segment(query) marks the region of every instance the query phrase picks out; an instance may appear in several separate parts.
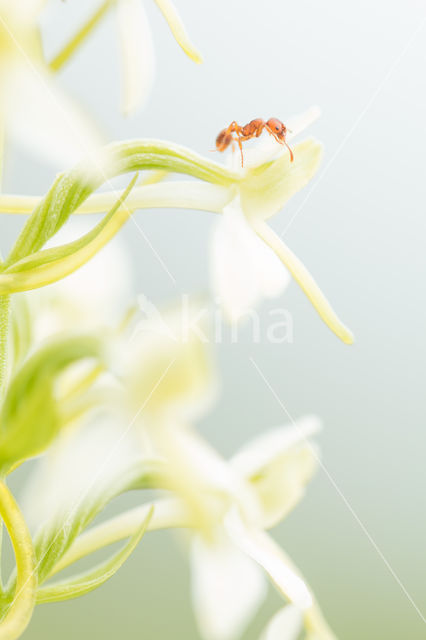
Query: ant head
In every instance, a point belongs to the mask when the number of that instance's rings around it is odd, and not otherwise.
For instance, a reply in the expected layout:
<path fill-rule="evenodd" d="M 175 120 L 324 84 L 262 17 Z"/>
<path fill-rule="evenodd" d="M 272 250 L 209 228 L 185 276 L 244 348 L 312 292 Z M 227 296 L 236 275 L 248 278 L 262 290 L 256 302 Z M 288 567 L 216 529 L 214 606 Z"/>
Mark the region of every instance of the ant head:
<path fill-rule="evenodd" d="M 281 121 L 276 118 L 271 118 L 266 122 L 266 126 L 271 133 L 278 138 L 283 139 L 285 135 L 287 130 L 285 126 Z"/>

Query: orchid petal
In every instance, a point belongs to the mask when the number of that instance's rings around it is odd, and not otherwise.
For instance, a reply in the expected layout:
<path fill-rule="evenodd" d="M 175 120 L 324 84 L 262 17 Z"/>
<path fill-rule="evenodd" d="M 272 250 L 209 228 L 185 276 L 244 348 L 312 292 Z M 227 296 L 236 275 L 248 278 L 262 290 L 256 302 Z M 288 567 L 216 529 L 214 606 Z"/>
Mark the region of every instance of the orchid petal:
<path fill-rule="evenodd" d="M 180 46 L 183 50 L 192 60 L 198 64 L 202 62 L 202 57 L 200 53 L 190 40 L 180 17 L 176 9 L 171 0 L 155 0 L 156 3 L 167 22 L 173 35 Z"/>
<path fill-rule="evenodd" d="M 152 87 L 155 69 L 154 61 L 155 57 L 150 27 L 142 4 L 140 0 L 120 0 L 117 5 L 119 38 L 122 54 L 122 72 L 123 80 L 122 103 L 122 110 L 125 115 L 134 112 L 145 100 Z"/>
<path fill-rule="evenodd" d="M 191 589 L 193 606 L 201 634 L 205 640 L 231 640 L 240 636 L 249 621 L 255 614 L 266 594 L 266 585 L 262 573 L 256 564 L 224 536 L 209 544 L 200 537 L 195 537 L 192 545 L 191 560 L 192 587 Z"/>
<path fill-rule="evenodd" d="M 257 235 L 271 248 L 286 267 L 304 292 L 324 322 L 345 344 L 353 344 L 354 338 L 351 332 L 340 320 L 337 316 L 324 295 L 305 266 L 285 244 L 282 240 L 269 226 L 262 222 L 258 221 L 254 226 Z"/>
<path fill-rule="evenodd" d="M 29 67 L 25 60 L 10 76 L 8 82 L 9 99 L 6 105 L 6 112 L 8 131 L 18 142 L 42 154 L 47 158 L 63 165 L 70 164 L 83 157 L 95 157 L 101 138 L 93 125 L 76 104 L 58 89 L 51 80 L 50 76 L 39 67 Z"/>
<path fill-rule="evenodd" d="M 241 450 L 230 462 L 234 469 L 244 478 L 250 481 L 250 486 L 256 494 L 263 513 L 257 523 L 260 528 L 271 528 L 283 519 L 302 497 L 306 486 L 316 468 L 318 456 L 314 447 L 306 438 L 318 430 L 320 422 L 314 417 L 308 417 L 300 421 L 293 427 L 279 427 L 261 435 Z"/>
<path fill-rule="evenodd" d="M 213 292 L 223 306 L 230 320 L 234 322 L 252 310 L 256 304 L 263 296 L 274 297 L 280 294 L 285 288 L 289 281 L 289 275 L 272 251 L 257 238 L 238 205 L 238 201 L 234 201 L 224 208 L 223 216 L 216 226 L 211 243 L 211 264 Z"/>
<path fill-rule="evenodd" d="M 248 478 L 255 476 L 260 473 L 278 458 L 287 453 L 290 453 L 293 448 L 299 446 L 302 442 L 307 442 L 309 438 L 320 430 L 321 426 L 319 419 L 315 416 L 308 416 L 299 419 L 295 425 L 283 427 L 277 427 L 264 432 L 258 437 L 250 441 L 231 458 L 230 463 L 237 472 L 242 476 Z"/>
<path fill-rule="evenodd" d="M 299 609 L 293 605 L 288 605 L 280 610 L 278 613 L 273 616 L 263 633 L 260 640 L 297 640 L 302 629 L 303 620 L 302 615 Z"/>
<path fill-rule="evenodd" d="M 290 161 L 288 150 L 282 150 L 282 146 L 275 142 L 280 153 L 276 159 L 271 161 L 270 153 L 267 161 L 259 155 L 253 156 L 253 162 L 257 158 L 255 166 L 248 168 L 240 185 L 241 205 L 247 217 L 254 220 L 269 218 L 282 208 L 285 203 L 308 183 L 317 171 L 321 160 L 322 148 L 318 142 L 311 138 L 300 143 L 293 148 L 294 156 L 294 162 Z"/>
<path fill-rule="evenodd" d="M 225 520 L 225 527 L 227 532 L 234 544 L 261 566 L 284 597 L 304 611 L 310 608 L 313 602 L 311 594 L 307 586 L 300 576 L 291 567 L 281 550 L 269 536 L 262 531 L 250 528 L 244 524 L 236 511 L 231 510 Z"/>
<path fill-rule="evenodd" d="M 161 417 L 172 416 L 174 421 L 186 421 L 195 419 L 210 404 L 215 391 L 215 379 L 207 346 L 208 339 L 205 333 L 205 311 L 192 303 L 170 310 L 164 314 L 145 298 L 141 296 L 139 300 L 139 307 L 147 317 L 137 323 L 128 339 L 123 345 L 122 365 L 124 370 L 130 402 L 137 411 L 145 399 L 144 415 Z"/>

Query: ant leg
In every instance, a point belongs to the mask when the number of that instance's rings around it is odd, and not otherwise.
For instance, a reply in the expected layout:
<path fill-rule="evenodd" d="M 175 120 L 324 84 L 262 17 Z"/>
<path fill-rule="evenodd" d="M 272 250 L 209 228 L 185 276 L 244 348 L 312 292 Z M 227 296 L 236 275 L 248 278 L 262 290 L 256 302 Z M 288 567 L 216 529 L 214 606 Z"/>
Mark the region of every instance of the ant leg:
<path fill-rule="evenodd" d="M 245 166 L 244 165 L 243 162 L 243 155 L 242 142 L 242 138 L 238 136 L 237 141 L 240 150 L 241 158 L 241 167 Z"/>
<path fill-rule="evenodd" d="M 290 162 L 293 162 L 294 160 L 294 155 L 292 150 L 284 138 L 283 141 L 284 145 L 286 146 L 289 151 L 290 155 Z"/>
<path fill-rule="evenodd" d="M 231 123 L 226 130 L 228 134 L 233 133 L 235 133 L 240 136 L 241 128 L 236 121 L 232 121 Z"/>

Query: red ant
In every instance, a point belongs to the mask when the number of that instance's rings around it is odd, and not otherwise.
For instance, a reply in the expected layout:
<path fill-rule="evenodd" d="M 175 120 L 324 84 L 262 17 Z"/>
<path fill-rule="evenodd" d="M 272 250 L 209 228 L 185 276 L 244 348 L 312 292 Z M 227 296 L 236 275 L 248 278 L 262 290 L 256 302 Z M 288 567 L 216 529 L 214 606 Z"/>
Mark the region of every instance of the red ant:
<path fill-rule="evenodd" d="M 290 153 L 290 161 L 293 162 L 294 156 L 292 151 L 286 141 L 287 128 L 281 121 L 276 118 L 270 118 L 266 123 L 262 118 L 258 118 L 251 121 L 243 127 L 239 126 L 236 121 L 231 122 L 228 128 L 222 130 L 218 135 L 216 139 L 216 149 L 222 152 L 226 150 L 233 141 L 237 141 L 241 155 L 241 166 L 243 166 L 243 157 L 242 142 L 261 135 L 264 129 L 278 142 L 286 146 Z"/>

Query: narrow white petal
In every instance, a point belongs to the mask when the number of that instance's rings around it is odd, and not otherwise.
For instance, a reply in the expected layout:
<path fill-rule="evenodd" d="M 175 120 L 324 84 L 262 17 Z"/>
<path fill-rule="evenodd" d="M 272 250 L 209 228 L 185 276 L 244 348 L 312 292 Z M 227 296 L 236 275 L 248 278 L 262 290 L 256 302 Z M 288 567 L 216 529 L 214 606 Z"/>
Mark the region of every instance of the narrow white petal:
<path fill-rule="evenodd" d="M 261 636 L 260 640 L 297 640 L 302 629 L 303 619 L 301 612 L 298 608 L 293 605 L 288 605 L 275 614 L 272 618 Z"/>
<path fill-rule="evenodd" d="M 155 0 L 155 1 L 167 22 L 174 37 L 183 50 L 192 60 L 198 64 L 202 62 L 202 57 L 200 53 L 190 40 L 183 23 L 173 3 L 169 0 Z"/>
<path fill-rule="evenodd" d="M 292 117 L 285 121 L 285 124 L 288 130 L 287 137 L 287 141 L 292 139 L 303 131 L 316 121 L 320 117 L 321 111 L 318 106 L 313 106 L 308 109 L 302 113 Z"/>
<path fill-rule="evenodd" d="M 94 158 L 102 139 L 94 126 L 79 107 L 56 87 L 48 74 L 39 67 L 29 66 L 26 62 L 13 70 L 8 85 L 9 97 L 7 107 L 7 121 L 9 133 L 22 145 L 58 164 L 62 169 L 82 158 Z"/>
<path fill-rule="evenodd" d="M 251 617 L 253 617 L 266 594 L 266 584 L 259 567 L 224 536 L 212 544 L 208 544 L 198 537 L 194 540 L 191 557 L 192 581 L 192 598 L 194 610 L 201 633 L 205 640 L 231 640 L 240 636 Z"/>
<path fill-rule="evenodd" d="M 279 427 L 266 431 L 243 447 L 229 462 L 240 475 L 247 478 L 256 474 L 266 467 L 277 458 L 290 451 L 292 447 L 305 442 L 313 435 L 317 433 L 321 427 L 321 421 L 315 416 L 306 416 L 298 420 L 296 424 L 291 426 Z"/>
<path fill-rule="evenodd" d="M 120 0 L 117 7 L 118 16 L 118 28 L 122 59 L 122 73 L 123 81 L 122 102 L 122 111 L 126 114 L 134 112 L 146 99 L 152 87 L 155 70 L 155 56 L 150 27 L 141 0 Z"/>
<path fill-rule="evenodd" d="M 300 576 L 292 569 L 278 546 L 265 532 L 249 528 L 243 523 L 237 512 L 233 510 L 227 516 L 225 522 L 226 529 L 231 539 L 239 548 L 256 562 L 264 569 L 283 596 L 302 610 L 309 609 L 312 605 L 312 596 L 307 586 Z"/>
<path fill-rule="evenodd" d="M 351 331 L 343 324 L 334 311 L 326 298 L 305 266 L 285 244 L 279 236 L 266 224 L 261 221 L 256 221 L 256 232 L 275 253 L 290 272 L 322 319 L 333 332 L 346 344 L 352 344 L 354 341 L 354 337 Z"/>
<path fill-rule="evenodd" d="M 318 456 L 316 448 L 306 439 L 319 429 L 319 421 L 314 417 L 308 417 L 291 427 L 279 427 L 268 432 L 257 438 L 235 456 L 230 462 L 239 475 L 248 482 L 251 489 L 257 498 L 260 512 L 256 521 L 258 528 L 267 529 L 279 523 L 296 505 L 304 494 L 305 488 L 317 466 Z"/>
<path fill-rule="evenodd" d="M 274 297 L 279 295 L 285 288 L 289 281 L 288 273 L 274 254 L 256 235 L 247 221 L 237 201 L 234 201 L 224 208 L 222 217 L 214 229 L 211 245 L 211 267 L 213 292 L 215 296 L 223 306 L 231 321 L 236 321 L 246 314 L 252 311 L 262 297 Z"/>

